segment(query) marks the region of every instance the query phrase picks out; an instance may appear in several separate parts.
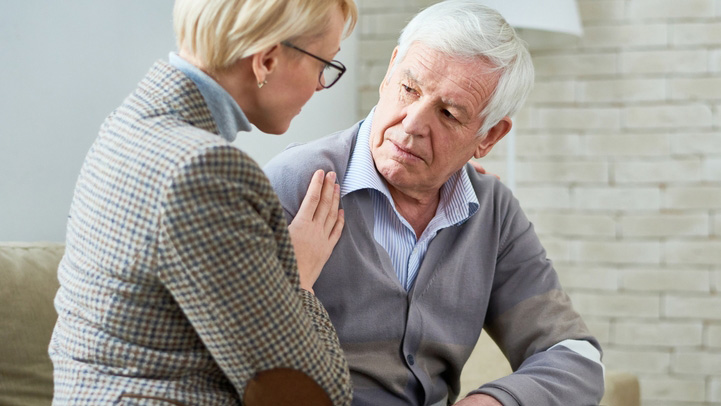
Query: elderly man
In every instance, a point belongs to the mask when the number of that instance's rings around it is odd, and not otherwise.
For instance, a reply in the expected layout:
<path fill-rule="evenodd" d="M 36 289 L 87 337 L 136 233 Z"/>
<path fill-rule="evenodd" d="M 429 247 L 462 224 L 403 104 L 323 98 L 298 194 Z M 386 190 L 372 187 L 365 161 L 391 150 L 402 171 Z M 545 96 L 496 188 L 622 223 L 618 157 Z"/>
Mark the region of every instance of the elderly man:
<path fill-rule="evenodd" d="M 414 18 L 403 31 L 380 89 L 380 99 L 366 119 L 345 131 L 305 145 L 289 148 L 266 166 L 266 171 L 279 195 L 289 220 L 297 214 L 307 183 L 316 167 L 337 172 L 346 224 L 340 240 L 314 287 L 336 328 L 350 366 L 355 392 L 354 405 L 448 405 L 458 399 L 460 373 L 484 327 L 508 357 L 515 373 L 481 386 L 456 405 L 597 405 L 603 394 L 603 367 L 600 361 L 600 348 L 562 290 L 556 274 L 531 225 L 511 192 L 492 176 L 480 175 L 466 163 L 471 157 L 482 158 L 511 129 L 511 117 L 523 103 L 533 84 L 533 67 L 523 43 L 499 14 L 470 0 L 451 0 L 429 7 Z"/>

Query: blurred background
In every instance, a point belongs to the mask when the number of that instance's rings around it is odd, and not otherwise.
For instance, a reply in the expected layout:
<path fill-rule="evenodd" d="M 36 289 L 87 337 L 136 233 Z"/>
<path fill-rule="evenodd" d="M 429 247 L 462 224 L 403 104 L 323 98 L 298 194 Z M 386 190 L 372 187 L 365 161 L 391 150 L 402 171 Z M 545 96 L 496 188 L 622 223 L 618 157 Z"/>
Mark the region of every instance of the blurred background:
<path fill-rule="evenodd" d="M 536 86 L 524 109 L 515 118 L 515 146 L 503 140 L 482 163 L 504 179 L 514 178 L 515 193 L 534 224 L 576 306 L 603 345 L 606 367 L 639 375 L 644 406 L 721 406 L 721 0 L 578 0 L 577 5 L 583 28 L 582 36 L 523 29 L 519 33 L 528 42 L 536 68 Z M 104 117 L 122 101 L 153 63 L 175 49 L 171 24 L 172 0 L 119 2 L 27 0 L 20 2 L 3 1 L 0 10 L 0 172 L 0 241 L 64 240 L 64 226 L 77 173 Z M 309 140 L 352 125 L 372 108 L 399 31 L 414 13 L 434 0 L 360 0 L 361 19 L 354 35 L 343 43 L 339 58 L 350 71 L 336 87 L 315 96 L 287 133 L 279 137 L 258 133 L 240 134 L 235 144 L 250 153 L 261 165 L 291 142 Z"/>
<path fill-rule="evenodd" d="M 157 59 L 167 60 L 169 52 L 176 50 L 172 24 L 172 0 L 153 1 L 135 0 L 113 1 L 71 0 L 60 2 L 45 0 L 10 1 L 0 0 L 0 151 L 0 204 L 0 241 L 64 241 L 66 220 L 76 179 L 85 156 L 103 121 L 133 90 Z M 357 34 L 343 41 L 337 58 L 351 69 L 333 88 L 316 93 L 293 122 L 288 132 L 281 136 L 264 134 L 257 130 L 239 134 L 234 144 L 247 152 L 262 165 L 290 143 L 307 141 L 353 125 L 358 110 L 356 93 Z"/>

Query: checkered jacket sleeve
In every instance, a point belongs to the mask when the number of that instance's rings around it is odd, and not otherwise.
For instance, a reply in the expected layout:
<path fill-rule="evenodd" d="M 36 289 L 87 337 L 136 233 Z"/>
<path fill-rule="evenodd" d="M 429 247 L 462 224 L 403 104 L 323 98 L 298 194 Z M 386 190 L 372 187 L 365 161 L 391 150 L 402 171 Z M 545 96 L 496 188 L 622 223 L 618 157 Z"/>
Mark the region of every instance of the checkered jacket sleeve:
<path fill-rule="evenodd" d="M 350 404 L 350 381 L 347 365 L 326 311 L 314 296 L 300 288 L 294 255 L 282 209 L 273 190 L 261 169 L 241 151 L 231 146 L 216 145 L 195 153 L 183 163 L 172 177 L 162 204 L 158 239 L 161 264 L 158 276 L 173 296 L 222 370 L 236 388 L 242 390 L 253 372 L 280 367 L 296 369 L 308 375 L 328 393 L 334 405 Z"/>

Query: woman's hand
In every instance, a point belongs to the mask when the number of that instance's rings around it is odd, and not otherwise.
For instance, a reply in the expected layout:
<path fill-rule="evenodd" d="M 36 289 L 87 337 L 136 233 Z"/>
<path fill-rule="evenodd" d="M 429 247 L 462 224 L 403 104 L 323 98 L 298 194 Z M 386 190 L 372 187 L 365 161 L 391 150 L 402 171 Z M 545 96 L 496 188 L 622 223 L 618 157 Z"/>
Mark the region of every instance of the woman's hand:
<path fill-rule="evenodd" d="M 499 401 L 492 397 L 488 395 L 482 394 L 475 394 L 467 397 L 456 403 L 454 406 L 503 406 Z"/>
<path fill-rule="evenodd" d="M 479 174 L 488 174 L 493 176 L 500 180 L 500 178 L 498 175 L 487 172 L 485 168 L 479 163 L 472 159 L 468 161 Z"/>
<path fill-rule="evenodd" d="M 324 176 L 324 170 L 319 170 L 314 173 L 307 191 L 296 216 L 289 226 L 289 232 L 297 260 L 301 288 L 313 292 L 313 286 L 340 237 L 344 223 L 344 214 L 342 209 L 338 209 L 340 198 L 340 186 L 335 183 L 336 175 L 333 171 Z"/>

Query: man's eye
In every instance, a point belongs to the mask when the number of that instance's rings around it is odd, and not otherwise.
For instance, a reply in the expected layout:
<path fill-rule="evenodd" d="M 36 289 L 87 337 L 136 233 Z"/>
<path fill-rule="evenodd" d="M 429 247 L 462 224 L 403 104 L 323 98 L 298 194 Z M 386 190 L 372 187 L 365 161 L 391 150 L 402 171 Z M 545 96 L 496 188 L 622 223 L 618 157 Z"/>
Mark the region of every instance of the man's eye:
<path fill-rule="evenodd" d="M 408 93 L 414 93 L 414 89 L 404 84 L 402 84 L 403 89 Z"/>
<path fill-rule="evenodd" d="M 451 112 L 446 109 L 443 109 L 442 112 L 442 114 L 448 118 L 456 120 L 455 119 L 455 118 Z"/>

